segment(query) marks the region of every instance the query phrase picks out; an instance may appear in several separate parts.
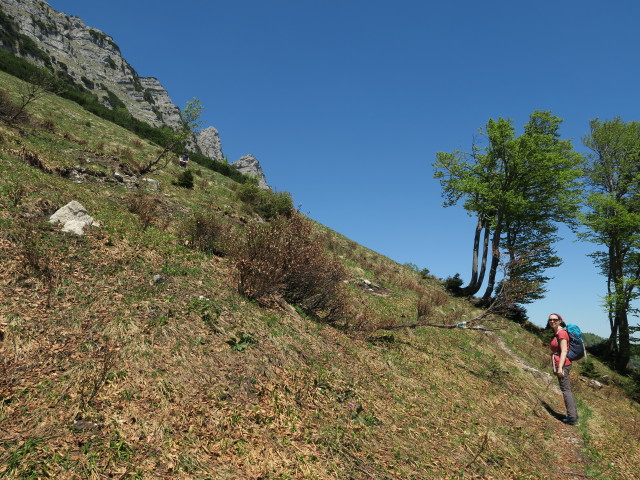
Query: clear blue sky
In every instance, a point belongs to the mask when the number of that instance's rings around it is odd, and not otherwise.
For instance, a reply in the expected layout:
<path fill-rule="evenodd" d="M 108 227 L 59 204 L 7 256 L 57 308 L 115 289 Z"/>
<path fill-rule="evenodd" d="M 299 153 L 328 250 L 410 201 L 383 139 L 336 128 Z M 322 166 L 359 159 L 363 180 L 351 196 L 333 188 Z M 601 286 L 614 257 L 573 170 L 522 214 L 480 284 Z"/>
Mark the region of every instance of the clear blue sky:
<path fill-rule="evenodd" d="M 533 110 L 550 110 L 563 120 L 562 137 L 572 139 L 577 150 L 584 152 L 581 141 L 592 118 L 639 120 L 640 37 L 638 33 L 640 1 L 542 0 L 535 2 L 451 0 L 447 2 L 356 0 L 195 0 L 180 2 L 164 0 L 49 0 L 54 9 L 77 16 L 114 38 L 128 62 L 143 76 L 156 76 L 180 108 L 195 96 L 204 104 L 203 125 L 218 128 L 224 152 L 231 162 L 250 152 L 259 160 L 272 188 L 290 192 L 301 211 L 352 239 L 399 262 L 411 262 L 441 278 L 458 273 L 469 279 L 474 222 L 461 207 L 443 208 L 440 185 L 432 177 L 435 152 L 469 148 L 475 132 L 491 118 L 512 118 L 519 132 Z M 552 311 L 592 332 L 608 337 L 608 320 L 600 305 L 606 284 L 586 254 L 593 249 L 568 234 L 557 250 L 565 265 L 552 271 L 547 298 L 527 307 L 531 321 L 542 326 Z"/>

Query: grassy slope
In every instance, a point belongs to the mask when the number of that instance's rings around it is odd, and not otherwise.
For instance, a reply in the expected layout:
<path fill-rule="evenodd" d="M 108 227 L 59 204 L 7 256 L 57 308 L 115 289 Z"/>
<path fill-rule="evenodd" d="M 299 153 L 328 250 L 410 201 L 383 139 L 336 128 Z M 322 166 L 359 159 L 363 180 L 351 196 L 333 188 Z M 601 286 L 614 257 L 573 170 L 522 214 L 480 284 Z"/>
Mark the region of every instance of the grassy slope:
<path fill-rule="evenodd" d="M 236 294 L 232 261 L 189 250 L 179 235 L 181 220 L 197 210 L 215 210 L 233 222 L 246 215 L 233 195 L 234 182 L 213 172 L 201 171 L 193 191 L 170 185 L 179 170 L 173 164 L 153 177 L 163 183 L 162 193 L 148 193 L 161 205 L 155 223 L 145 230 L 128 206 L 134 193 L 116 184 L 81 183 L 26 165 L 27 151 L 51 168 L 79 164 L 107 172 L 129 155 L 138 160 L 153 157 L 154 147 L 58 98 L 48 97 L 29 108 L 34 118 L 54 120 L 54 133 L 40 128 L 0 126 L 0 328 L 4 334 L 0 346 L 0 478 L 28 478 L 341 479 L 390 478 L 637 478 L 640 473 L 640 411 L 613 384 L 596 391 L 573 375 L 583 421 L 578 429 L 561 425 L 548 410 L 563 411 L 562 398 L 551 389 L 552 379 L 527 372 L 502 347 L 505 343 L 537 368 L 546 368 L 546 349 L 536 337 L 512 324 L 495 336 L 472 331 L 431 328 L 360 333 L 318 324 L 292 311 L 262 308 Z M 436 283 L 426 284 L 398 265 L 321 227 L 335 252 L 340 254 L 354 279 L 367 278 L 390 289 L 390 296 L 372 296 L 352 285 L 351 290 L 373 322 L 410 321 L 415 315 L 417 291 L 437 291 Z M 33 222 L 72 200 L 78 200 L 101 225 L 80 238 L 62 234 L 57 227 Z M 445 321 L 474 314 L 466 304 L 451 299 L 433 313 Z M 0 83 L 14 92 L 20 82 L 0 72 Z M 78 418 L 98 425 L 77 430 L 72 427 Z M 156 273 L 166 277 L 161 283 L 151 281 Z"/>

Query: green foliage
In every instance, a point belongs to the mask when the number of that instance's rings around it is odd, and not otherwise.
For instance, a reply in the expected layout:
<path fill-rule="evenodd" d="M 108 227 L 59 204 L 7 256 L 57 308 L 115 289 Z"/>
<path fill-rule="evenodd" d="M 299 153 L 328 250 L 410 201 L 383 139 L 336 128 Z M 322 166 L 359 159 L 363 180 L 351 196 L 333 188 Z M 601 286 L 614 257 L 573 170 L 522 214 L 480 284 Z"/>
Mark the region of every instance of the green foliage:
<path fill-rule="evenodd" d="M 144 91 L 143 96 L 144 100 L 151 104 L 155 104 L 155 100 L 151 92 L 147 89 L 145 90 Z"/>
<path fill-rule="evenodd" d="M 264 219 L 268 220 L 276 217 L 280 215 L 290 216 L 293 210 L 293 202 L 291 196 L 288 192 L 274 192 L 260 188 L 255 181 L 247 181 L 238 189 L 237 194 L 238 198 Z"/>
<path fill-rule="evenodd" d="M 11 53 L 15 53 L 19 52 L 23 55 L 31 57 L 41 61 L 46 65 L 51 65 L 51 60 L 48 54 L 37 46 L 37 44 L 29 37 L 21 33 L 16 22 L 6 15 L 0 7 L 0 41 Z"/>
<path fill-rule="evenodd" d="M 232 167 L 226 162 L 210 158 L 197 153 L 189 153 L 190 160 L 202 166 L 232 179 L 241 184 L 251 181 L 251 177 L 243 174 L 238 170 Z"/>
<path fill-rule="evenodd" d="M 199 100 L 195 99 L 188 101 L 185 107 L 180 113 L 180 125 L 177 129 L 173 130 L 169 128 L 165 128 L 165 141 L 161 145 L 162 149 L 155 159 L 151 160 L 140 167 L 139 174 L 142 175 L 163 169 L 168 165 L 170 156 L 180 147 L 195 134 L 201 123 L 199 119 L 203 108 Z M 192 183 L 193 179 L 191 176 L 191 186 L 188 186 L 188 179 L 185 175 L 182 180 L 182 185 L 186 188 L 192 188 Z"/>
<path fill-rule="evenodd" d="M 587 332 L 583 332 L 583 340 L 586 347 L 590 347 L 596 345 L 605 341 L 606 339 L 598 335 Z"/>
<path fill-rule="evenodd" d="M 189 170 L 184 170 L 178 175 L 177 179 L 174 183 L 174 185 L 189 189 L 193 189 L 194 185 L 194 180 L 193 173 Z"/>
<path fill-rule="evenodd" d="M 405 267 L 411 270 L 419 275 L 423 279 L 427 279 L 430 277 L 430 273 L 429 269 L 425 268 L 420 269 L 417 265 L 410 262 L 404 264 Z"/>
<path fill-rule="evenodd" d="M 633 302 L 640 297 L 640 272 L 637 267 L 640 257 L 640 164 L 637 159 L 640 148 L 640 122 L 625 123 L 619 117 L 611 121 L 592 120 L 590 134 L 584 138 L 584 144 L 593 151 L 585 160 L 584 167 L 588 189 L 585 199 L 586 208 L 580 219 L 588 231 L 581 233 L 582 238 L 604 247 L 592 255 L 596 264 L 607 279 L 608 291 L 604 302 L 613 321 L 611 327 L 612 341 L 607 344 L 609 354 L 613 356 L 615 369 L 620 372 L 624 372 L 632 355 L 629 319 Z"/>
<path fill-rule="evenodd" d="M 109 102 L 109 103 L 112 107 L 112 109 L 121 108 L 126 108 L 125 104 L 117 97 L 117 95 L 111 91 L 107 89 L 105 89 L 107 93 L 107 98 Z"/>
<path fill-rule="evenodd" d="M 448 277 L 444 280 L 443 285 L 446 290 L 454 294 L 458 294 L 459 293 L 464 282 L 463 281 L 458 272 L 452 277 Z"/>
<path fill-rule="evenodd" d="M 600 375 L 596 368 L 595 364 L 591 358 L 587 357 L 580 363 L 580 375 L 590 378 L 596 378 L 600 376 Z"/>
<path fill-rule="evenodd" d="M 55 89 L 59 95 L 80 105 L 88 111 L 100 117 L 117 124 L 158 145 L 167 145 L 171 143 L 173 132 L 169 127 L 154 127 L 131 116 L 126 110 L 121 110 L 126 106 L 115 95 L 108 91 L 109 103 L 121 109 L 110 109 L 103 105 L 97 96 L 86 89 L 83 85 L 79 85 L 70 77 L 65 75 L 63 71 L 59 71 L 53 83 Z M 35 76 L 53 76 L 49 71 L 39 68 L 25 60 L 14 55 L 0 48 L 0 69 L 17 77 L 26 80 Z M 224 162 L 218 161 L 195 153 L 190 155 L 191 159 L 202 166 L 226 176 L 240 183 L 246 182 L 248 177 Z M 175 144 L 175 152 L 181 152 L 181 145 Z"/>
<path fill-rule="evenodd" d="M 464 208 L 478 218 L 474 251 L 475 264 L 470 285 L 464 294 L 473 296 L 480 288 L 483 278 L 477 276 L 477 263 L 489 253 L 491 260 L 487 288 L 482 298 L 487 299 L 493 294 L 498 266 L 501 261 L 501 248 L 509 254 L 510 276 L 529 286 L 520 296 L 519 302 L 524 303 L 541 297 L 548 278 L 543 274 L 546 270 L 562 263 L 551 246 L 558 240 L 557 223 L 574 223 L 579 201 L 580 155 L 574 152 L 570 140 L 560 140 L 559 129 L 561 120 L 547 111 L 533 111 L 522 135 L 517 136 L 511 120 L 500 118 L 496 120 L 490 119 L 483 133 L 487 141 L 485 148 L 473 143 L 471 152 L 438 152 L 434 175 L 441 183 L 446 206 L 453 206 L 462 200 Z M 485 244 L 483 254 L 479 252 L 479 234 L 482 230 L 491 235 L 491 245 Z"/>
<path fill-rule="evenodd" d="M 237 337 L 233 337 L 226 342 L 230 346 L 233 351 L 242 351 L 246 349 L 253 344 L 257 344 L 257 340 L 250 334 L 245 332 L 238 332 Z"/>

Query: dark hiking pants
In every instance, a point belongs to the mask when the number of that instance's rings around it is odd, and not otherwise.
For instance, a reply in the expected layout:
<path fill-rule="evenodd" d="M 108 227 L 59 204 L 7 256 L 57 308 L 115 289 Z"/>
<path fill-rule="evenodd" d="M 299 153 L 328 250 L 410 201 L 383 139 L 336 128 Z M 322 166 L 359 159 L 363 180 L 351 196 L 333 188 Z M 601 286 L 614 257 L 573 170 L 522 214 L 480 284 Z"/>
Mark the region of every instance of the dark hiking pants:
<path fill-rule="evenodd" d="M 571 364 L 563 368 L 564 377 L 558 378 L 560 389 L 563 395 L 564 401 L 567 411 L 567 416 L 574 419 L 578 419 L 578 416 L 575 399 L 571 389 L 570 378 Z"/>

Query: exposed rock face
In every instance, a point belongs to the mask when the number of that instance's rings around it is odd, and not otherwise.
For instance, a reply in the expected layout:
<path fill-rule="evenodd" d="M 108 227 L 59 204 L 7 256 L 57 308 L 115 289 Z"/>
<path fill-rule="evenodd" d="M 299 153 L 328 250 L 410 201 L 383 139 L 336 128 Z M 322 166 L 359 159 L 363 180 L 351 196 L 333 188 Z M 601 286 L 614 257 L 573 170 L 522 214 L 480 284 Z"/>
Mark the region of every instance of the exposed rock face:
<path fill-rule="evenodd" d="M 224 158 L 218 131 L 213 127 L 209 127 L 202 130 L 197 136 L 197 145 L 203 155 L 216 160 L 221 160 Z"/>
<path fill-rule="evenodd" d="M 263 189 L 270 189 L 270 188 L 266 181 L 266 178 L 258 161 L 253 155 L 249 154 L 240 158 L 239 160 L 230 164 L 234 168 L 238 170 L 242 173 L 248 175 L 258 177 L 259 183 L 259 187 Z"/>
<path fill-rule="evenodd" d="M 35 56 L 30 52 L 5 43 L 3 47 L 10 50 L 15 54 L 42 65 L 49 63 L 54 70 L 68 74 L 76 83 L 84 86 L 101 98 L 104 104 L 113 108 L 120 100 L 135 118 L 155 126 L 168 125 L 177 127 L 179 119 L 179 110 L 171 101 L 166 91 L 155 78 L 142 78 L 121 56 L 120 50 L 111 37 L 96 29 L 86 26 L 80 18 L 68 16 L 54 10 L 42 0 L 0 0 L 0 9 L 16 23 L 19 29 L 19 33 L 33 40 L 35 45 L 48 55 L 48 60 Z"/>
<path fill-rule="evenodd" d="M 0 31 L 9 35 L 0 36 L 0 47 L 39 65 L 48 67 L 66 76 L 96 94 L 107 107 L 114 108 L 124 105 L 135 118 L 157 127 L 165 125 L 176 127 L 180 125 L 180 110 L 172 103 L 167 92 L 155 77 L 140 77 L 122 56 L 118 46 L 110 36 L 84 24 L 80 18 L 66 15 L 53 9 L 43 0 L 0 0 L 0 12 L 12 20 L 15 26 L 0 20 Z M 216 160 L 224 159 L 218 131 L 211 126 L 201 131 L 199 135 L 186 143 L 186 148 Z M 230 165 L 244 173 L 258 177 L 260 188 L 269 189 L 265 176 L 259 163 L 252 155 L 247 155 Z M 20 36 L 28 37 L 39 50 L 22 46 L 18 40 Z M 1 40 L 8 37 L 16 41 Z"/>

